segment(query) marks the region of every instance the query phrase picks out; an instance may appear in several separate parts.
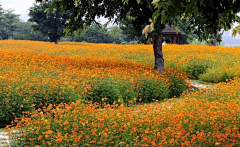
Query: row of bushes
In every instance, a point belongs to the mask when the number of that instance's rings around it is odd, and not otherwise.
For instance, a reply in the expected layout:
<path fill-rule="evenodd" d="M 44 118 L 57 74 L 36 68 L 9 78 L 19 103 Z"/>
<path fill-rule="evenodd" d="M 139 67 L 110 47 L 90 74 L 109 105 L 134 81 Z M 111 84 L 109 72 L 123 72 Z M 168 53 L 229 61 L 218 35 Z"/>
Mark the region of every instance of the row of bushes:
<path fill-rule="evenodd" d="M 24 115 L 22 112 L 31 112 L 36 109 L 45 107 L 50 104 L 56 105 L 62 103 L 67 103 L 74 102 L 78 99 L 83 99 L 89 102 L 104 104 L 122 104 L 129 105 L 142 102 L 146 103 L 153 102 L 153 100 L 161 100 L 175 96 L 179 96 L 181 93 L 187 89 L 187 85 L 184 80 L 176 75 L 169 76 L 169 82 L 167 83 L 162 80 L 150 79 L 146 79 L 136 80 L 136 83 L 132 83 L 127 81 L 119 80 L 113 80 L 110 78 L 103 79 L 99 78 L 97 79 L 93 79 L 88 85 L 89 89 L 84 93 L 82 94 L 83 88 L 78 91 L 72 89 L 67 86 L 60 83 L 56 84 L 55 86 L 47 84 L 38 86 L 37 85 L 27 86 L 23 84 L 14 84 L 10 85 L 4 84 L 0 85 L 0 125 L 3 126 L 10 123 L 16 117 L 20 117 Z"/>
<path fill-rule="evenodd" d="M 93 81 L 98 84 L 91 84 L 95 86 L 93 86 L 88 90 L 84 96 L 84 100 L 90 101 L 94 103 L 96 102 L 102 105 L 105 103 L 107 104 L 122 103 L 127 104 L 125 105 L 130 105 L 134 103 L 148 103 L 162 100 L 167 98 L 178 97 L 185 91 L 186 91 L 188 87 L 186 82 L 184 78 L 180 76 L 175 72 L 170 73 L 168 70 L 164 73 L 166 78 L 161 79 L 152 79 L 144 77 L 136 80 L 134 83 L 128 81 L 107 79 L 100 79 Z M 164 79 L 168 79 L 165 82 Z"/>

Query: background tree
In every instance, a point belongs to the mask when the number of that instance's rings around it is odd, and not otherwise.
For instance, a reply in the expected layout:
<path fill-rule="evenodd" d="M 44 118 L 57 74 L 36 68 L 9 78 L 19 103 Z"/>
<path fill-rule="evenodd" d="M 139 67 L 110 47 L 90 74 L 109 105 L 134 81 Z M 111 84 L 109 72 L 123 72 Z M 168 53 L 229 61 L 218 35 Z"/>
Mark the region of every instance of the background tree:
<path fill-rule="evenodd" d="M 14 13 L 14 10 L 10 9 L 5 12 L 5 17 L 6 33 L 6 39 L 10 39 L 9 38 L 10 35 L 12 38 L 13 40 L 14 36 L 14 32 L 17 28 L 17 23 L 19 23 L 20 22 L 19 15 Z"/>
<path fill-rule="evenodd" d="M 20 22 L 19 15 L 14 13 L 14 10 L 10 9 L 9 10 L 5 10 L 1 9 L 0 12 L 1 10 L 0 19 L 1 19 L 0 24 L 0 35 L 2 39 L 11 39 L 9 38 L 11 35 L 12 40 L 14 37 L 14 33 L 17 27 L 17 23 Z"/>
<path fill-rule="evenodd" d="M 33 26 L 33 23 L 28 21 L 29 22 L 21 22 L 17 23 L 17 28 L 15 32 L 14 39 L 23 40 L 30 40 L 45 41 L 49 41 L 48 36 L 44 35 L 39 31 L 33 29 L 32 24 Z"/>
<path fill-rule="evenodd" d="M 0 39 L 2 39 L 4 27 L 4 10 L 0 4 Z"/>
<path fill-rule="evenodd" d="M 83 31 L 79 37 L 75 37 L 74 41 L 83 41 L 95 43 L 112 43 L 121 44 L 124 40 L 124 35 L 122 35 L 122 31 L 117 27 L 116 26 L 109 30 L 106 28 L 98 26 L 100 25 L 93 24 L 84 31 Z"/>
<path fill-rule="evenodd" d="M 130 41 L 138 41 L 138 43 L 147 43 L 147 41 L 145 37 L 143 36 L 141 32 L 135 30 L 131 19 L 130 18 L 126 18 L 128 19 L 126 20 L 121 21 L 120 26 L 120 28 L 123 30 L 123 34 L 127 36 L 127 40 Z M 195 34 L 193 29 L 188 30 L 190 29 L 188 27 L 190 24 L 188 20 L 182 20 L 181 21 L 180 16 L 177 24 L 177 28 L 185 33 L 185 35 L 181 35 L 180 42 L 178 43 L 183 44 L 188 44 L 192 42 L 194 40 L 192 39 L 196 39 L 199 37 Z M 173 43 L 173 42 L 172 38 L 168 37 L 163 37 L 163 40 L 167 42 L 168 43 Z M 144 24 L 143 26 L 142 24 L 142 28 L 143 28 L 148 24 Z"/>
<path fill-rule="evenodd" d="M 62 0 L 60 1 L 54 1 L 52 7 L 56 8 L 59 6 L 65 11 L 71 10 L 72 14 L 70 18 L 67 22 L 67 27 L 65 31 L 68 34 L 73 32 L 76 30 L 80 30 L 90 25 L 94 22 L 96 23 L 95 17 L 104 17 L 117 22 L 121 20 L 126 20 L 126 16 L 130 16 L 132 18 L 132 22 L 133 26 L 136 31 L 142 31 L 142 24 L 149 24 L 148 19 L 153 17 L 154 23 L 154 29 L 151 34 L 151 36 L 153 39 L 153 44 L 155 56 L 155 68 L 160 70 L 164 70 L 164 62 L 162 54 L 162 31 L 165 27 L 165 23 L 171 26 L 177 26 L 179 18 L 184 19 L 188 19 L 190 23 L 189 28 L 194 29 L 194 33 L 197 34 L 200 39 L 208 39 L 210 35 L 216 37 L 218 33 L 222 29 L 227 30 L 231 28 L 232 23 L 239 20 L 237 14 L 240 10 L 240 1 L 234 0 L 221 0 L 217 1 L 201 0 L 167 0 L 163 1 L 159 0 L 102 0 L 95 1 L 85 0 Z M 36 0 L 41 2 L 44 0 Z"/>
<path fill-rule="evenodd" d="M 127 37 L 126 40 L 128 42 L 133 41 L 137 41 L 139 43 L 147 43 L 147 42 L 146 38 L 142 35 L 141 31 L 136 31 L 134 28 L 132 20 L 130 16 L 128 16 L 124 21 L 123 18 L 119 24 L 120 27 L 122 31 L 123 35 L 125 35 Z M 142 28 L 146 25 L 145 23 L 143 26 L 142 24 Z"/>
<path fill-rule="evenodd" d="M 52 9 L 49 7 L 52 3 L 52 1 L 47 2 L 42 4 L 37 4 L 34 6 L 30 8 L 30 14 L 29 12 L 30 19 L 28 20 L 34 23 L 33 28 L 34 26 L 34 30 L 42 32 L 42 34 L 47 35 L 49 38 L 51 42 L 55 42 L 57 44 L 61 36 L 64 36 L 63 29 L 63 28 L 67 26 L 65 24 L 67 20 L 68 20 L 71 13 L 69 12 L 71 11 L 66 11 L 62 13 L 62 9 L 61 11 L 60 6 L 57 5 L 55 9 Z"/>

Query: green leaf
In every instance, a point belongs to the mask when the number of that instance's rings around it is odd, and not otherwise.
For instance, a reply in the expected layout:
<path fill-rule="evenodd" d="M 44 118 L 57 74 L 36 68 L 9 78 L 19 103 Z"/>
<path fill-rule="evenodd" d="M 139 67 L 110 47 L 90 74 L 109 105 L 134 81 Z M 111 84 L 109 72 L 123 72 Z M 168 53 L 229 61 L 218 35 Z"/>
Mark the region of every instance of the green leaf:
<path fill-rule="evenodd" d="M 178 10 L 182 10 L 182 5 L 179 0 L 176 0 L 173 2 L 173 6 Z"/>
<path fill-rule="evenodd" d="M 154 21 L 154 24 L 156 24 L 157 20 L 160 15 L 160 13 L 158 13 L 153 17 Z"/>
<path fill-rule="evenodd" d="M 104 28 L 106 28 L 110 22 L 109 20 L 108 23 L 107 21 L 104 25 Z"/>
<path fill-rule="evenodd" d="M 165 24 L 165 22 L 167 18 L 167 17 L 164 12 L 161 16 L 161 23 L 164 24 Z"/>
<path fill-rule="evenodd" d="M 197 17 L 198 13 L 199 13 L 198 8 L 199 7 L 193 7 L 194 16 Z"/>
<path fill-rule="evenodd" d="M 46 8 L 44 11 L 45 14 L 49 9 L 50 8 Z"/>
<path fill-rule="evenodd" d="M 152 4 L 153 4 L 156 9 L 158 5 L 158 2 L 161 0 L 153 0 Z"/>
<path fill-rule="evenodd" d="M 152 16 L 154 20 L 155 18 L 156 17 L 160 16 L 157 14 L 160 14 L 160 11 L 158 10 L 154 12 Z"/>
<path fill-rule="evenodd" d="M 164 5 L 165 3 L 164 2 L 160 2 L 157 7 L 159 9 L 161 9 Z"/>

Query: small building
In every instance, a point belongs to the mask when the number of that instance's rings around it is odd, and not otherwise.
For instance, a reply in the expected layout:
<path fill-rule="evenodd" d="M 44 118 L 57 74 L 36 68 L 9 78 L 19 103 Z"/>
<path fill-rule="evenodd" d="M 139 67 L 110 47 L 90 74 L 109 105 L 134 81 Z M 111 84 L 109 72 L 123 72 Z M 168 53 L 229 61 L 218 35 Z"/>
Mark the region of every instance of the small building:
<path fill-rule="evenodd" d="M 162 31 L 163 38 L 164 37 L 171 37 L 174 44 L 179 44 L 179 42 L 181 35 L 185 35 L 185 33 L 184 32 L 180 30 L 177 32 L 173 29 L 166 25 L 165 29 Z"/>

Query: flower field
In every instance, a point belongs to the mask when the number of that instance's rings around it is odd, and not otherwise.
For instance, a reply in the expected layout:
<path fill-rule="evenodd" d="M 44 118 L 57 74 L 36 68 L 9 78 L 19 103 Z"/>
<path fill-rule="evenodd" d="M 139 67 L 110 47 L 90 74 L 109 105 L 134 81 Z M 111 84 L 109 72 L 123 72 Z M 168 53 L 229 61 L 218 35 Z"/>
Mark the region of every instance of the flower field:
<path fill-rule="evenodd" d="M 14 41 L 0 41 L 0 126 L 8 125 L 14 120 L 12 129 L 21 131 L 17 134 L 12 134 L 12 146 L 207 146 L 236 146 L 240 144 L 240 70 L 240 49 L 236 48 L 201 46 L 193 45 L 167 45 L 163 46 L 166 70 L 161 74 L 153 70 L 153 50 L 151 45 L 129 45 L 99 44 L 68 42 L 62 42 L 57 45 L 49 43 L 30 41 Z M 205 90 L 188 91 L 190 86 L 186 83 L 187 78 L 198 79 L 208 82 L 215 82 L 214 88 Z"/>
<path fill-rule="evenodd" d="M 30 112 L 35 109 L 42 108 L 49 104 L 56 104 L 74 102 L 79 99 L 83 99 L 88 101 L 111 104 L 116 103 L 130 105 L 136 102 L 151 102 L 152 99 L 159 100 L 179 95 L 188 88 L 185 81 L 186 76 L 172 69 L 167 70 L 165 74 L 160 74 L 152 70 L 152 66 L 134 60 L 134 52 L 142 50 L 141 56 L 145 55 L 147 45 L 139 45 L 139 49 L 134 46 L 123 46 L 103 44 L 69 43 L 63 43 L 59 45 L 55 45 L 50 43 L 26 41 L 2 41 L 0 49 L 0 88 L 1 110 L 0 125 L 10 124 L 15 117 L 21 117 L 23 112 Z M 131 57 L 133 59 L 126 59 L 125 56 Z"/>

